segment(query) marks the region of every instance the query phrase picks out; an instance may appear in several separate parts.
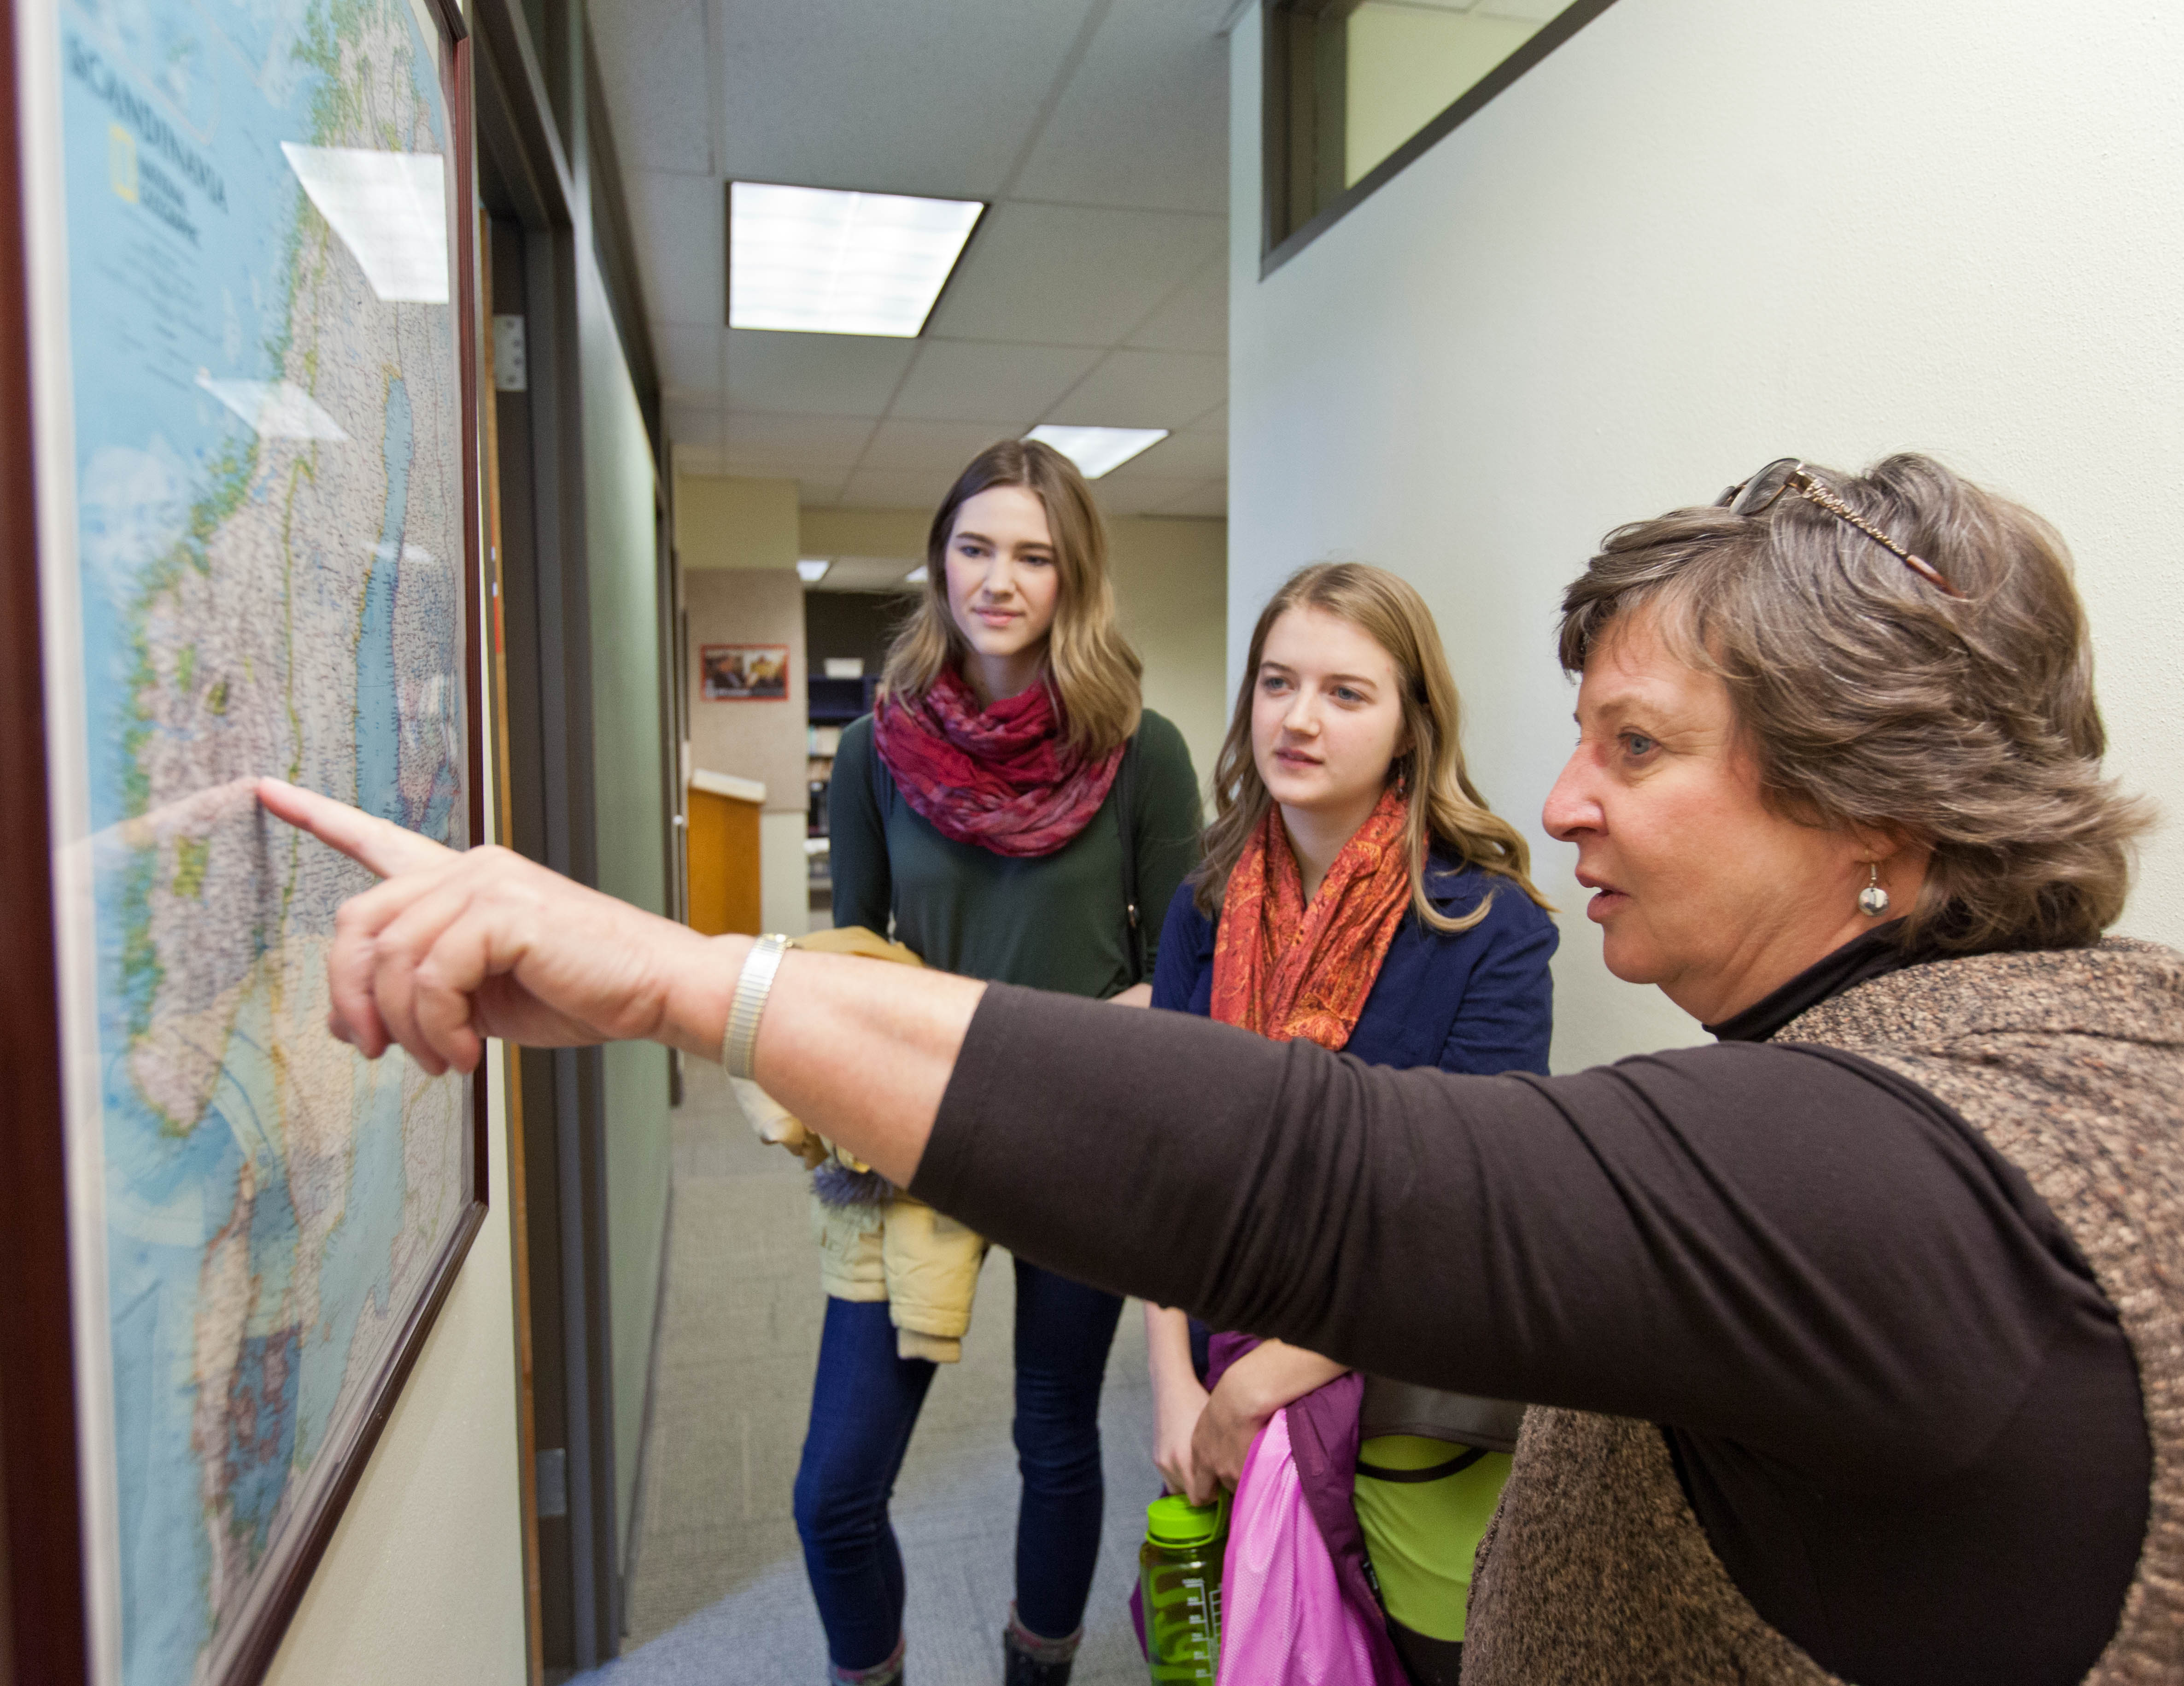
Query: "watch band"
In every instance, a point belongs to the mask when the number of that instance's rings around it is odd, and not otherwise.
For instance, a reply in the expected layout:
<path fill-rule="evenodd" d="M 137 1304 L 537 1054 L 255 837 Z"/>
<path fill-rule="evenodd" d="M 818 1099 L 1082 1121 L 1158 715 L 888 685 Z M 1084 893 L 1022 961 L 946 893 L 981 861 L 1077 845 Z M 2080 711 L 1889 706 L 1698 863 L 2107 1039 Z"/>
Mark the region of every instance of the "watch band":
<path fill-rule="evenodd" d="M 780 932 L 760 936 L 747 956 L 738 974 L 722 1039 L 722 1063 L 730 1077 L 748 1080 L 752 1077 L 752 1059 L 760 1017 L 789 939 Z"/>

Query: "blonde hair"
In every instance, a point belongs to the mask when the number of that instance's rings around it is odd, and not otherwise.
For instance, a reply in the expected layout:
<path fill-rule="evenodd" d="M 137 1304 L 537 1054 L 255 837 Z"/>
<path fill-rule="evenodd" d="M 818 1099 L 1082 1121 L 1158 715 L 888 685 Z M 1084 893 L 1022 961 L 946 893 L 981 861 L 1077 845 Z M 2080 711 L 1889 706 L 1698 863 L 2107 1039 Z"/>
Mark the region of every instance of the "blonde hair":
<path fill-rule="evenodd" d="M 946 555 L 960 508 L 972 497 L 997 487 L 1022 487 L 1040 498 L 1053 541 L 1060 588 L 1047 647 L 1045 680 L 1055 698 L 1067 743 L 1079 752 L 1097 758 L 1126 742 L 1136 732 L 1141 712 L 1141 660 L 1117 629 L 1104 523 L 1083 478 L 1068 459 L 1039 441 L 1006 440 L 987 448 L 964 469 L 935 512 L 928 533 L 926 580 L 916 606 L 894 639 L 883 670 L 879 693 L 908 704 L 922 698 L 946 667 L 959 669 L 970 648 L 949 609 Z"/>
<path fill-rule="evenodd" d="M 1254 629 L 1231 725 L 1217 762 L 1214 787 L 1217 815 L 1204 834 L 1204 860 L 1192 876 L 1197 907 L 1210 917 L 1216 915 L 1228 879 L 1272 802 L 1256 765 L 1252 741 L 1254 702 L 1266 640 L 1277 620 L 1293 608 L 1318 609 L 1359 627 L 1388 654 L 1396 669 L 1406 748 L 1391 760 L 1387 778 L 1404 782 L 1411 794 L 1407 832 L 1412 908 L 1423 925 L 1444 933 L 1468 930 L 1487 916 L 1491 893 L 1464 916 L 1448 918 L 1434 907 L 1424 886 L 1425 865 L 1436 840 L 1473 867 L 1509 879 L 1541 909 L 1553 910 L 1529 877 L 1529 847 L 1515 826 L 1492 813 L 1468 776 L 1461 746 L 1459 697 L 1432 614 L 1415 587 L 1388 570 L 1362 564 L 1334 563 L 1311 565 L 1290 576 L 1263 609 Z"/>
<path fill-rule="evenodd" d="M 2044 520 L 1919 454 L 1901 453 L 1857 477 L 1820 470 L 1830 488 L 1863 519 L 1937 568 L 1963 596 L 1950 598 L 1844 520 L 1793 495 L 1750 517 L 1719 507 L 1683 509 L 1616 530 L 1564 595 L 1559 650 L 1563 668 L 1579 675 L 1612 627 L 1646 609 L 1680 659 L 1724 681 L 1769 804 L 1802 824 L 1868 829 L 1930 848 L 1926 881 L 1901 933 L 1904 948 L 1949 953 L 2091 945 L 2123 911 L 2136 841 L 2153 820 L 2152 809 L 2102 774 L 2105 734 L 2096 698 L 2089 632 L 2063 539 Z"/>

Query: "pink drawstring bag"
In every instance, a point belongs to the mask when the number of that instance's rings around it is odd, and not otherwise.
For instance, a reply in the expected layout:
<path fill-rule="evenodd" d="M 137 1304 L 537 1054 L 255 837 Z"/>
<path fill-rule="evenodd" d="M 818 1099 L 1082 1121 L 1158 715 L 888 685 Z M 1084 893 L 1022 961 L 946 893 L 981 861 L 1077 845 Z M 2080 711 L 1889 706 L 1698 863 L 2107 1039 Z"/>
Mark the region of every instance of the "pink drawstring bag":
<path fill-rule="evenodd" d="M 1373 1647 L 1346 1598 L 1333 1561 L 1306 1500 L 1292 1453 L 1286 1409 L 1276 1412 L 1256 1438 L 1243 1465 L 1232 1507 L 1222 1588 L 1221 1639 L 1217 1686 L 1368 1686 L 1376 1679 Z"/>

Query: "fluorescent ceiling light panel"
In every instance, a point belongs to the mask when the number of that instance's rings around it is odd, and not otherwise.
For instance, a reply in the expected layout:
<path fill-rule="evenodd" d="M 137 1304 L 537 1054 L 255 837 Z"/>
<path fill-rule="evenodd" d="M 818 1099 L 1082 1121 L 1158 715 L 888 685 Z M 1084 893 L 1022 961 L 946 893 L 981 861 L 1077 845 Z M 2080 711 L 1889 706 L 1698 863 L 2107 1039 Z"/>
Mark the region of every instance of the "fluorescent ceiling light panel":
<path fill-rule="evenodd" d="M 911 337 L 917 337 L 985 206 L 980 203 L 734 181 L 730 186 L 729 326 L 733 328 Z"/>
<path fill-rule="evenodd" d="M 903 576 L 903 583 L 906 585 L 923 584 L 928 579 L 928 566 L 922 564 Z"/>
<path fill-rule="evenodd" d="M 805 559 L 796 561 L 795 568 L 802 581 L 807 585 L 815 584 L 823 578 L 832 565 L 830 559 Z"/>
<path fill-rule="evenodd" d="M 307 393 L 290 382 L 218 379 L 201 370 L 196 383 L 250 426 L 260 437 L 306 439 L 339 442 L 349 437 L 332 416 Z"/>
<path fill-rule="evenodd" d="M 282 151 L 313 203 L 356 258 L 376 295 L 385 302 L 448 303 L 445 159 L 439 154 L 309 147 L 283 142 Z"/>
<path fill-rule="evenodd" d="M 1026 437 L 1048 444 L 1071 459 L 1088 480 L 1100 478 L 1169 436 L 1167 429 L 1131 429 L 1043 425 L 1032 429 Z"/>

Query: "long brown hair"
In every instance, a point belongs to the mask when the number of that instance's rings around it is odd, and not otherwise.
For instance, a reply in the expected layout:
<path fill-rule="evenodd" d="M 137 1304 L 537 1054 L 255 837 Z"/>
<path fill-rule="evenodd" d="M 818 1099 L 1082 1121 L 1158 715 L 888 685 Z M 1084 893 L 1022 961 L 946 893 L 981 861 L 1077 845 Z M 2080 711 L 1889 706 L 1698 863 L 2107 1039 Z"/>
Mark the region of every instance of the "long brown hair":
<path fill-rule="evenodd" d="M 1486 917 L 1491 893 L 1461 918 L 1442 915 L 1427 896 L 1424 871 L 1435 841 L 1470 865 L 1510 880 L 1541 909 L 1553 910 L 1529 877 L 1529 846 L 1515 826 L 1492 813 L 1468 777 L 1462 753 L 1460 700 L 1431 612 L 1416 589 L 1396 574 L 1362 563 L 1332 563 L 1311 565 L 1292 575 L 1268 602 L 1255 626 L 1230 726 L 1217 762 L 1214 791 L 1217 815 L 1204 835 L 1204 860 L 1192 876 L 1200 911 L 1214 917 L 1229 876 L 1264 818 L 1272 800 L 1256 765 L 1251 732 L 1254 702 L 1266 640 L 1276 622 L 1292 608 L 1317 608 L 1359 627 L 1386 652 L 1397 670 L 1406 748 L 1390 762 L 1388 780 L 1405 783 L 1411 793 L 1407 834 L 1413 910 L 1427 927 L 1446 932 L 1466 931 Z"/>
<path fill-rule="evenodd" d="M 1070 747 L 1090 756 L 1101 756 L 1127 741 L 1137 728 L 1141 711 L 1141 660 L 1117 630 L 1104 525 L 1084 479 L 1069 459 L 1041 442 L 1008 439 L 986 448 L 964 469 L 936 510 L 928 535 L 926 579 L 916 607 L 893 641 L 882 676 L 881 693 L 907 703 L 921 699 L 946 667 L 960 667 L 970 648 L 949 608 L 946 556 L 959 509 L 970 498 L 996 487 L 1021 486 L 1039 497 L 1046 515 L 1060 580 L 1056 613 L 1048 639 L 1045 682 L 1053 693 Z"/>

